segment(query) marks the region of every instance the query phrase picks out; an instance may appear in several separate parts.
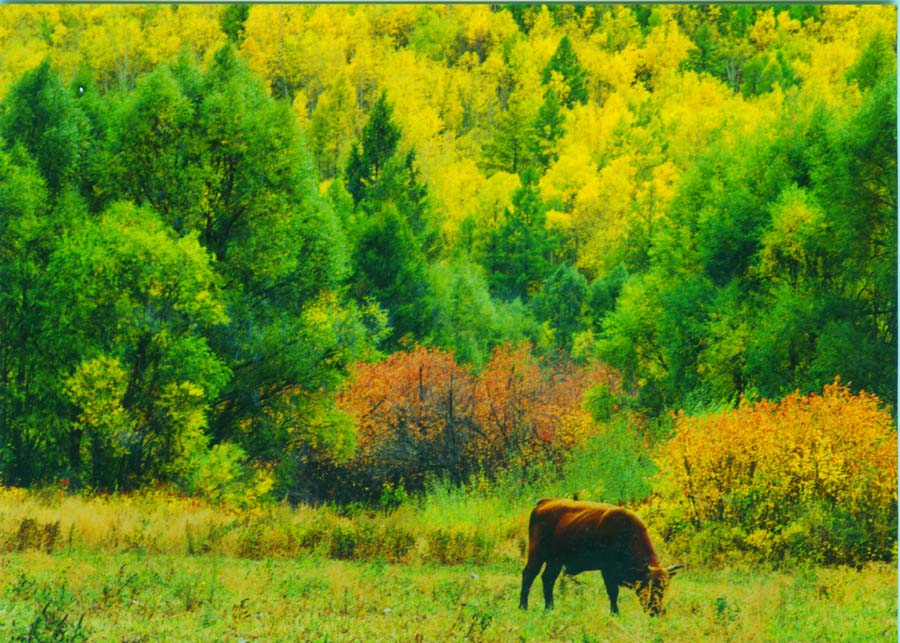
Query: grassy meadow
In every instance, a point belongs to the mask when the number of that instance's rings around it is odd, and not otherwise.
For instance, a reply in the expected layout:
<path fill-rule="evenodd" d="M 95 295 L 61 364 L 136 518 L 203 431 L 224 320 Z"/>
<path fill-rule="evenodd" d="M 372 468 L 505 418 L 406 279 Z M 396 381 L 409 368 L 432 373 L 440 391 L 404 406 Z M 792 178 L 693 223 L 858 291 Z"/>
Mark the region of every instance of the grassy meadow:
<path fill-rule="evenodd" d="M 645 617 L 633 593 L 622 593 L 619 617 L 611 617 L 601 577 L 596 573 L 560 580 L 555 611 L 543 612 L 539 583 L 532 589 L 531 610 L 522 613 L 517 606 L 528 506 L 517 507 L 488 498 L 444 497 L 385 511 L 342 515 L 329 508 L 272 507 L 253 511 L 226 511 L 162 494 L 86 499 L 55 493 L 39 495 L 6 490 L 0 494 L 0 641 L 171 642 L 330 641 L 578 641 L 895 641 L 897 637 L 897 575 L 895 565 L 871 563 L 859 569 L 798 564 L 772 570 L 737 559 L 710 566 L 692 558 L 670 587 L 665 618 Z M 657 536 L 654 540 L 665 563 L 676 557 Z"/>
<path fill-rule="evenodd" d="M 26 552 L 3 554 L 0 572 L 0 635 L 4 640 L 125 642 L 154 641 L 535 641 L 750 641 L 896 641 L 897 577 L 894 567 L 874 564 L 858 571 L 847 568 L 812 568 L 788 572 L 742 569 L 688 569 L 670 588 L 667 615 L 655 620 L 644 615 L 632 593 L 622 596 L 619 617 L 611 617 L 600 575 L 590 574 L 562 580 L 555 610 L 547 613 L 539 607 L 539 584 L 528 613 L 516 608 L 520 566 L 513 564 L 408 565 L 379 562 L 339 561 L 316 557 L 253 560 L 216 556 Z"/>

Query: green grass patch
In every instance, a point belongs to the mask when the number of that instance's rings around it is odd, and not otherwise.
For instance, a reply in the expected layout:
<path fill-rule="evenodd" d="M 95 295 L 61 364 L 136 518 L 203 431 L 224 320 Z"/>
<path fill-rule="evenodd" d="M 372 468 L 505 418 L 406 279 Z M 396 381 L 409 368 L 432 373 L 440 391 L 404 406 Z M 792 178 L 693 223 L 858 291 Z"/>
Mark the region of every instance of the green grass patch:
<path fill-rule="evenodd" d="M 524 613 L 517 608 L 520 564 L 446 565 L 331 560 L 318 557 L 255 560 L 212 556 L 179 556 L 132 553 L 91 553 L 52 554 L 31 551 L 5 553 L 0 560 L 0 641 L 164 642 L 277 641 L 508 642 L 666 641 L 670 643 L 706 641 L 761 642 L 773 641 L 890 642 L 897 640 L 897 575 L 895 567 L 877 563 L 860 569 L 809 567 L 787 573 L 748 569 L 687 569 L 673 582 L 667 602 L 668 615 L 655 619 L 645 616 L 631 592 L 620 599 L 621 615 L 611 618 L 600 574 L 587 574 L 560 582 L 555 611 L 548 612 L 536 607 Z"/>

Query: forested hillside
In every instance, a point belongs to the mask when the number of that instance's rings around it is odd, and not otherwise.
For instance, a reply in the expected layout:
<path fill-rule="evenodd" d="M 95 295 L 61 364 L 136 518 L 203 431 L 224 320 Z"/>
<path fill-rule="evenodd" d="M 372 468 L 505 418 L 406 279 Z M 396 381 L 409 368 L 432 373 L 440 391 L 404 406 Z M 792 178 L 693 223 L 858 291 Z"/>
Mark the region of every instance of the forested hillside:
<path fill-rule="evenodd" d="M 507 474 L 523 481 L 561 464 L 611 416 L 625 412 L 639 428 L 672 411 L 732 407 L 739 401 L 820 392 L 834 382 L 897 404 L 897 318 L 896 6 L 277 5 L 19 6 L 0 9 L 0 480 L 5 484 L 59 483 L 99 490 L 130 489 L 161 482 L 207 496 L 398 501 L 433 477 L 458 482 Z"/>

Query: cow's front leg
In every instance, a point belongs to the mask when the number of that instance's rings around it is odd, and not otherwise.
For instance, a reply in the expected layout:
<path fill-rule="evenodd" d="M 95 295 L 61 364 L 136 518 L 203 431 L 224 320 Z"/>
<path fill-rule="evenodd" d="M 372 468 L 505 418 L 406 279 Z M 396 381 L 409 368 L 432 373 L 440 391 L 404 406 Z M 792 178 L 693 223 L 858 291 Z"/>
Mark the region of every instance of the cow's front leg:
<path fill-rule="evenodd" d="M 532 584 L 544 562 L 538 559 L 532 560 L 530 557 L 522 573 L 522 582 L 520 596 L 520 601 L 519 605 L 522 610 L 527 609 L 528 597 Z"/>
<path fill-rule="evenodd" d="M 605 570 L 601 570 L 607 593 L 609 598 L 611 614 L 618 614 L 617 602 L 619 591 L 618 579 L 611 573 Z"/>
<path fill-rule="evenodd" d="M 553 588 L 557 578 L 561 572 L 562 564 L 555 562 L 548 562 L 542 576 L 545 604 L 545 609 L 553 609 Z"/>

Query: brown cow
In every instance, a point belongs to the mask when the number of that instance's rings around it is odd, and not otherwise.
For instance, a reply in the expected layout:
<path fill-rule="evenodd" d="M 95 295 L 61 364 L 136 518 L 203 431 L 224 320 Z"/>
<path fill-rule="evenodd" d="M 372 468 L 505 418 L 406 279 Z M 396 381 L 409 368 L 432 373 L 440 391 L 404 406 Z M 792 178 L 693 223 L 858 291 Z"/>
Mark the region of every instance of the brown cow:
<path fill-rule="evenodd" d="M 634 589 L 645 612 L 654 617 L 661 612 L 664 593 L 670 579 L 681 566 L 661 567 L 642 520 L 631 511 L 608 504 L 560 499 L 541 499 L 531 514 L 529 525 L 529 542 L 528 559 L 522 575 L 520 607 L 526 609 L 530 588 L 542 566 L 546 563 L 542 578 L 546 609 L 553 607 L 553 586 L 564 566 L 567 574 L 574 575 L 584 571 L 601 570 L 613 615 L 618 613 L 617 600 L 620 586 Z"/>

